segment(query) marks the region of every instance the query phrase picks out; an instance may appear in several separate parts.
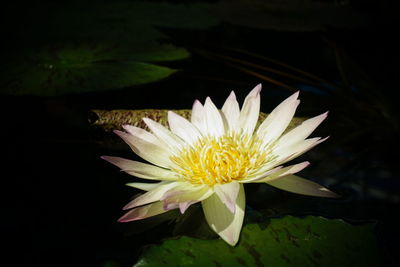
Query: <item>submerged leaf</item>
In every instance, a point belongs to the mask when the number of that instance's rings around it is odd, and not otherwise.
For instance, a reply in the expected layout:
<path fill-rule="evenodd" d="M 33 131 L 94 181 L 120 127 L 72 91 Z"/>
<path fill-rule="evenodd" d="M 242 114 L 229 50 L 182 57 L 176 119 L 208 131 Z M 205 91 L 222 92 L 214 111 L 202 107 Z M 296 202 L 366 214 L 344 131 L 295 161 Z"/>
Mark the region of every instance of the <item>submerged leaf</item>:
<path fill-rule="evenodd" d="M 249 224 L 243 228 L 239 244 L 235 247 L 231 247 L 221 240 L 203 240 L 186 237 L 182 237 L 165 241 L 159 245 L 150 246 L 142 255 L 135 266 L 245 266 L 380 266 L 379 254 L 373 232 L 374 224 L 369 224 L 354 226 L 341 220 L 330 220 L 320 217 L 309 216 L 304 218 L 299 218 L 287 216 L 282 218 L 272 219 L 266 225 L 256 224 Z"/>

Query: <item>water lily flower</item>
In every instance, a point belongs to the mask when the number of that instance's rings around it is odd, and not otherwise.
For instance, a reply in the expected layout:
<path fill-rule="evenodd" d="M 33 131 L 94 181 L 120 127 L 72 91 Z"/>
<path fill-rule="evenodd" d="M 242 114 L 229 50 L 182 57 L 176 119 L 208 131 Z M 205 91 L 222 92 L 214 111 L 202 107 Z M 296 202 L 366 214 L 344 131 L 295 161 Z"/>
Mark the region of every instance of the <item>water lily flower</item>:
<path fill-rule="evenodd" d="M 323 197 L 338 197 L 334 193 L 320 185 L 294 175 L 309 165 L 308 161 L 284 167 L 282 165 L 304 153 L 325 140 L 319 137 L 307 138 L 328 115 L 325 113 L 307 120 L 292 130 L 285 132 L 300 102 L 298 91 L 278 105 L 256 129 L 260 108 L 260 97 L 261 85 L 257 85 L 247 96 L 241 110 L 233 90 L 219 111 L 208 96 L 203 106 L 197 99 L 193 106 L 190 121 L 171 111 L 168 112 L 169 129 L 148 118 L 143 119 L 151 132 L 129 125 L 123 126 L 126 132 L 115 131 L 131 148 L 139 156 L 150 163 L 143 163 L 118 157 L 104 156 L 102 158 L 117 166 L 123 171 L 136 177 L 159 182 L 142 183 L 138 182 L 127 184 L 147 192 L 135 198 L 124 207 L 128 212 L 119 219 L 120 223 L 143 219 L 160 214 L 172 209 L 180 209 L 182 214 L 194 203 L 201 202 L 207 223 L 224 241 L 233 246 L 238 242 L 245 212 L 245 198 L 244 183 L 265 183 L 280 189 L 299 194 Z"/>

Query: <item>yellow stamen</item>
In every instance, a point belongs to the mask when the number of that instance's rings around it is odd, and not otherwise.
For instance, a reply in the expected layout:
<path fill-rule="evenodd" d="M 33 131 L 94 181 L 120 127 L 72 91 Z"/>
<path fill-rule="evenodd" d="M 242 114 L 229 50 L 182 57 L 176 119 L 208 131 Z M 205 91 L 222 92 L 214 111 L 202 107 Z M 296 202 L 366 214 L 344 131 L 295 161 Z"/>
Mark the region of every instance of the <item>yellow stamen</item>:
<path fill-rule="evenodd" d="M 178 173 L 186 180 L 194 184 L 206 184 L 210 186 L 217 184 L 223 184 L 228 183 L 234 180 L 240 180 L 251 175 L 261 167 L 267 160 L 268 155 L 267 150 L 260 149 L 262 144 L 260 139 L 255 136 L 250 136 L 241 134 L 232 133 L 219 137 L 210 136 L 201 138 L 195 143 L 182 149 L 177 155 L 171 157 L 171 159 L 178 167 L 174 170 Z"/>

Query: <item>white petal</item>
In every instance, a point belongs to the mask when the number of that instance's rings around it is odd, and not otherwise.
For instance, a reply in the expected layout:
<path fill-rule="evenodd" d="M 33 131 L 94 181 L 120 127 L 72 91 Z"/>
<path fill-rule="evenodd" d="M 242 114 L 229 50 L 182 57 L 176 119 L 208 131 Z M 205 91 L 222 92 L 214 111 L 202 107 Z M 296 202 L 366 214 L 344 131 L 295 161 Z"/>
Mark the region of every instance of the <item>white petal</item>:
<path fill-rule="evenodd" d="M 243 131 L 243 132 L 249 134 L 247 135 L 252 135 L 257 123 L 260 109 L 260 98 L 261 84 L 259 84 L 249 93 L 245 99 L 243 106 L 240 113 L 239 122 L 239 126 Z"/>
<path fill-rule="evenodd" d="M 125 185 L 136 188 L 141 190 L 148 191 L 152 190 L 158 187 L 163 184 L 164 184 L 168 183 L 164 181 L 163 182 L 157 183 L 141 183 L 137 182 L 133 183 L 128 183 Z"/>
<path fill-rule="evenodd" d="M 297 92 L 285 100 L 274 109 L 263 122 L 257 130 L 257 134 L 259 138 L 263 140 L 264 144 L 268 144 L 278 139 L 285 130 L 289 124 L 295 113 L 296 109 L 300 102 L 297 98 L 299 93 Z"/>
<path fill-rule="evenodd" d="M 226 100 L 222 108 L 222 111 L 224 115 L 228 125 L 229 130 L 232 130 L 236 129 L 236 126 L 238 122 L 240 114 L 240 110 L 239 105 L 236 99 L 235 93 L 232 91 L 228 98 Z"/>
<path fill-rule="evenodd" d="M 196 126 L 199 130 L 201 133 L 206 134 L 207 132 L 207 128 L 205 114 L 204 108 L 202 104 L 197 100 L 196 100 L 193 105 L 192 109 L 191 120 L 192 124 Z"/>
<path fill-rule="evenodd" d="M 216 194 L 211 195 L 210 197 L 202 201 L 202 205 L 206 220 L 212 229 L 225 241 L 233 247 L 238 241 L 243 222 L 244 215 L 245 211 L 245 196 L 244 189 L 242 184 L 240 184 L 240 188 L 236 202 L 236 210 L 233 214 L 220 199 Z"/>
<path fill-rule="evenodd" d="M 309 166 L 310 163 L 307 161 L 301 163 L 289 166 L 282 168 L 278 171 L 272 174 L 268 175 L 269 174 L 261 176 L 257 179 L 253 180 L 252 182 L 258 183 L 265 182 L 269 182 L 274 180 L 279 179 L 284 176 L 290 175 L 299 172 L 308 166 Z"/>
<path fill-rule="evenodd" d="M 166 147 L 166 143 L 162 142 L 155 136 L 151 133 L 141 128 L 129 125 L 123 125 L 123 127 L 128 133 L 146 141 L 150 143 L 152 143 L 161 147 Z"/>
<path fill-rule="evenodd" d="M 181 116 L 169 110 L 168 114 L 168 118 L 169 126 L 172 132 L 173 133 L 181 138 L 188 143 L 191 144 L 197 141 L 201 136 L 201 135 L 198 129 L 191 123 L 187 120 Z"/>
<path fill-rule="evenodd" d="M 336 198 L 340 196 L 324 187 L 316 183 L 302 178 L 294 175 L 288 175 L 272 181 L 266 183 L 280 189 L 290 192 L 303 195 L 323 197 L 329 197 Z"/>
<path fill-rule="evenodd" d="M 218 137 L 223 135 L 225 133 L 224 124 L 221 115 L 219 111 L 209 97 L 207 97 L 205 102 L 204 109 L 206 121 L 207 129 L 207 133 L 211 135 L 216 136 Z"/>
<path fill-rule="evenodd" d="M 123 171 L 131 175 L 141 178 L 152 180 L 161 180 L 172 181 L 177 180 L 179 176 L 174 172 L 152 165 L 136 161 L 134 161 L 118 157 L 102 156 L 101 158 L 119 167 Z"/>
<path fill-rule="evenodd" d="M 235 213 L 236 205 L 236 200 L 239 192 L 240 186 L 238 182 L 231 182 L 225 184 L 219 185 L 215 185 L 214 188 L 215 192 L 220 199 L 232 213 Z"/>
<path fill-rule="evenodd" d="M 200 186 L 195 186 L 184 188 L 181 190 L 182 188 L 173 189 L 165 193 L 162 199 L 164 204 L 164 209 L 169 209 L 179 207 L 182 214 L 184 213 L 189 206 L 193 204 L 201 201 L 209 197 L 213 192 L 208 186 L 202 185 Z"/>
<path fill-rule="evenodd" d="M 155 122 L 155 121 L 148 118 L 143 118 L 143 120 L 150 129 L 158 139 L 164 141 L 172 150 L 178 149 L 183 145 L 185 143 L 165 127 L 159 123 Z"/>
<path fill-rule="evenodd" d="M 171 153 L 165 148 L 153 143 L 147 141 L 143 139 L 136 136 L 132 135 L 116 130 L 117 131 L 113 131 L 122 138 L 131 148 L 137 155 L 149 162 L 161 167 L 168 168 L 175 166 L 170 159 Z"/>
<path fill-rule="evenodd" d="M 240 181 L 240 182 L 244 183 L 248 183 L 260 178 L 262 176 L 268 175 L 272 174 L 277 171 L 282 167 L 278 166 L 281 165 L 299 156 L 308 151 L 320 143 L 326 140 L 329 137 L 322 139 L 318 137 L 316 138 L 307 139 L 292 145 L 288 147 L 285 147 L 281 149 L 274 149 L 271 153 L 274 157 L 265 164 L 256 172 L 251 176 Z"/>
<path fill-rule="evenodd" d="M 240 183 L 251 183 L 254 181 L 262 178 L 273 174 L 277 172 L 283 168 L 283 166 L 280 166 L 273 168 L 270 166 L 275 166 L 275 164 L 270 164 L 266 166 L 265 166 L 260 169 L 254 174 L 251 176 L 239 180 Z"/>
<path fill-rule="evenodd" d="M 279 148 L 273 150 L 273 154 L 278 156 L 277 163 L 275 164 L 282 164 L 287 162 L 303 154 L 311 149 L 317 145 L 328 139 L 330 137 L 327 137 L 322 139 L 319 137 L 315 137 L 317 138 L 313 138 L 307 139 L 302 141 L 291 145 L 287 147 Z"/>
<path fill-rule="evenodd" d="M 278 141 L 278 145 L 276 146 L 282 146 L 280 147 L 288 146 L 303 140 L 307 138 L 318 126 L 324 119 L 326 119 L 328 112 L 325 112 L 325 113 L 307 120 L 298 126 L 282 136 Z"/>
<path fill-rule="evenodd" d="M 144 219 L 153 216 L 161 214 L 167 211 L 163 209 L 163 207 L 162 202 L 156 202 L 145 206 L 139 207 L 129 211 L 118 220 L 120 222 L 126 222 Z"/>
<path fill-rule="evenodd" d="M 165 184 L 159 186 L 154 189 L 143 194 L 133 200 L 123 207 L 124 210 L 133 208 L 139 206 L 143 205 L 157 201 L 159 201 L 167 191 L 175 187 L 179 186 L 182 182 L 173 182 Z"/>

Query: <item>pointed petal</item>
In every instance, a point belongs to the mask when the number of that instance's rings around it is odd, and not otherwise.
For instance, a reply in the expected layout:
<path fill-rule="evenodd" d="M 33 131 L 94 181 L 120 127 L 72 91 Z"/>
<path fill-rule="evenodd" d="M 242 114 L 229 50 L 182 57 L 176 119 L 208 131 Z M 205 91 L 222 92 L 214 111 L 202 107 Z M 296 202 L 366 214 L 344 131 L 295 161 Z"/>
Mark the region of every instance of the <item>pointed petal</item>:
<path fill-rule="evenodd" d="M 205 102 L 204 109 L 206 121 L 207 131 L 207 133 L 217 137 L 223 135 L 225 131 L 224 126 L 224 124 L 220 113 L 216 106 L 214 104 L 209 97 L 207 97 Z"/>
<path fill-rule="evenodd" d="M 139 137 L 132 135 L 117 130 L 113 131 L 122 138 L 131 148 L 137 155 L 149 162 L 161 167 L 168 168 L 175 165 L 170 160 L 171 153 L 165 148 L 155 144 L 147 141 Z"/>
<path fill-rule="evenodd" d="M 279 150 L 274 150 L 270 153 L 274 156 L 271 159 L 252 175 L 239 181 L 242 183 L 250 183 L 267 176 L 272 175 L 278 174 L 282 167 L 281 165 L 301 155 L 309 150 L 318 144 L 326 140 L 326 139 L 315 138 L 304 140 L 287 148 Z M 300 166 L 307 163 L 304 162 L 299 165 Z M 289 168 L 293 166 L 289 166 L 285 168 Z"/>
<path fill-rule="evenodd" d="M 151 133 L 141 128 L 129 125 L 123 125 L 123 127 L 128 133 L 146 141 L 150 143 L 152 143 L 161 147 L 162 147 L 166 148 L 166 144 L 163 142 L 162 142 L 155 136 Z"/>
<path fill-rule="evenodd" d="M 196 126 L 199 130 L 201 133 L 206 134 L 207 132 L 207 128 L 205 116 L 204 108 L 200 101 L 196 100 L 193 105 L 192 109 L 191 120 L 192 124 Z"/>
<path fill-rule="evenodd" d="M 268 144 L 278 139 L 285 130 L 289 124 L 295 113 L 296 109 L 300 102 L 297 98 L 300 92 L 297 92 L 285 100 L 274 109 L 262 123 L 257 130 L 257 134 L 259 138 L 263 140 L 264 144 Z"/>
<path fill-rule="evenodd" d="M 240 188 L 236 202 L 236 210 L 234 214 L 229 210 L 216 194 L 211 195 L 210 197 L 202 201 L 202 205 L 205 216 L 208 223 L 213 230 L 225 241 L 233 247 L 238 241 L 243 222 L 244 215 L 245 211 L 245 196 L 244 189 L 242 184 L 240 184 Z"/>
<path fill-rule="evenodd" d="M 162 199 L 164 204 L 164 209 L 169 209 L 174 208 L 179 206 L 181 213 L 183 214 L 189 206 L 193 204 L 201 201 L 209 197 L 213 192 L 209 187 L 210 186 L 202 185 L 200 186 L 195 186 L 175 188 L 165 193 Z"/>
<path fill-rule="evenodd" d="M 328 112 L 325 112 L 325 113 L 307 120 L 298 126 L 282 136 L 278 141 L 278 146 L 289 146 L 305 139 L 315 130 L 322 121 L 326 119 Z"/>
<path fill-rule="evenodd" d="M 174 150 L 183 146 L 184 144 L 185 143 L 165 127 L 159 123 L 155 122 L 155 121 L 148 118 L 143 118 L 143 120 L 150 129 L 158 139 L 164 141 L 170 148 Z"/>
<path fill-rule="evenodd" d="M 167 211 L 163 209 L 163 207 L 162 202 L 159 201 L 145 206 L 139 207 L 129 211 L 118 220 L 120 222 L 127 222 L 144 219 L 150 217 L 161 214 Z"/>
<path fill-rule="evenodd" d="M 305 153 L 317 145 L 323 142 L 329 138 L 330 137 L 327 137 L 322 139 L 319 137 L 315 137 L 317 138 L 312 138 L 304 140 L 295 144 L 293 144 L 287 147 L 277 147 L 277 149 L 274 149 L 272 153 L 278 156 L 278 159 L 276 164 L 282 164 L 287 162 Z"/>
<path fill-rule="evenodd" d="M 262 168 L 258 171 L 257 171 L 255 175 L 244 178 L 240 180 L 239 179 L 239 183 L 251 183 L 264 177 L 272 175 L 278 172 L 284 167 L 282 166 L 278 166 L 272 169 L 269 167 L 273 165 L 271 163 L 270 165 Z"/>
<path fill-rule="evenodd" d="M 170 183 L 161 185 L 157 187 L 152 190 L 145 193 L 134 199 L 122 208 L 124 209 L 124 210 L 133 208 L 139 206 L 154 202 L 159 201 L 167 191 L 171 189 L 180 185 L 182 183 L 178 182 L 172 182 Z"/>
<path fill-rule="evenodd" d="M 200 201 L 192 200 L 194 201 L 190 201 L 182 202 L 178 204 L 181 214 L 184 214 L 185 212 L 191 205 L 196 203 Z"/>
<path fill-rule="evenodd" d="M 141 183 L 137 182 L 133 183 L 128 183 L 125 185 L 132 187 L 142 190 L 146 191 L 150 191 L 160 186 L 161 185 L 168 183 L 164 181 L 163 182 L 157 183 Z"/>
<path fill-rule="evenodd" d="M 169 126 L 172 132 L 173 133 L 181 138 L 188 143 L 191 144 L 197 141 L 201 136 L 201 135 L 198 129 L 191 123 L 187 120 L 181 116 L 169 110 L 168 114 L 168 118 Z"/>
<path fill-rule="evenodd" d="M 226 206 L 230 212 L 235 213 L 236 205 L 236 200 L 239 192 L 240 186 L 238 182 L 233 182 L 229 183 L 220 185 L 215 185 L 214 188 L 215 192 L 220 199 Z"/>
<path fill-rule="evenodd" d="M 245 99 L 243 106 L 240 113 L 239 122 L 239 126 L 243 131 L 243 132 L 249 134 L 247 135 L 252 135 L 256 126 L 258 119 L 260 108 L 260 98 L 261 84 L 259 84 L 249 93 Z"/>
<path fill-rule="evenodd" d="M 239 105 L 236 99 L 235 93 L 232 91 L 228 98 L 226 100 L 222 108 L 222 111 L 224 115 L 228 125 L 229 130 L 232 130 L 236 129 L 236 126 L 238 122 L 240 114 L 240 110 Z"/>
<path fill-rule="evenodd" d="M 298 194 L 306 195 L 310 196 L 327 197 L 336 198 L 340 197 L 340 196 L 326 188 L 316 183 L 302 178 L 294 175 L 288 175 L 272 181 L 266 182 L 268 184 L 277 188 L 290 192 Z"/>
<path fill-rule="evenodd" d="M 152 180 L 161 180 L 172 181 L 177 180 L 179 176 L 174 172 L 152 165 L 136 161 L 134 161 L 118 157 L 102 156 L 101 158 L 119 167 L 123 171 L 131 175 L 141 178 Z"/>
<path fill-rule="evenodd" d="M 257 183 L 273 181 L 274 180 L 279 179 L 284 176 L 290 175 L 299 172 L 308 166 L 309 166 L 310 162 L 307 161 L 289 166 L 282 168 L 278 171 L 270 175 L 265 175 L 261 176 L 257 179 L 256 179 L 251 182 Z"/>

